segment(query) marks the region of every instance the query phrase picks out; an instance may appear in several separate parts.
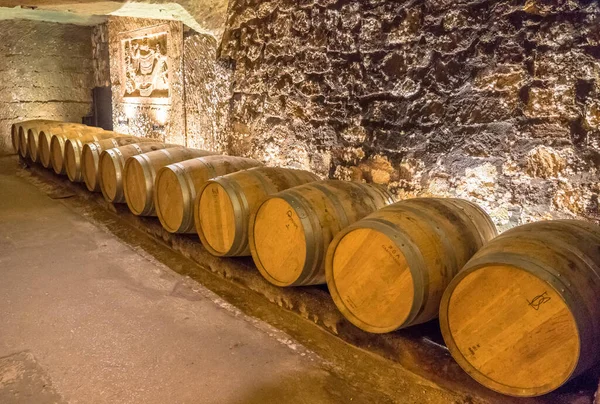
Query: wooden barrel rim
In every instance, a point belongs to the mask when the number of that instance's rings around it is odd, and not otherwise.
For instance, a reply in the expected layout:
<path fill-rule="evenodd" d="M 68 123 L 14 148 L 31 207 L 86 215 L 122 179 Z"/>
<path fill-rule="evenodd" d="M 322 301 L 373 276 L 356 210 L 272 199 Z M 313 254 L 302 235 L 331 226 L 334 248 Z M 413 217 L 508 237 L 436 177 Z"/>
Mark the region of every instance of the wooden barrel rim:
<path fill-rule="evenodd" d="M 19 130 L 19 153 L 21 157 L 26 158 L 28 154 L 27 140 L 25 132 L 26 125 L 20 125 Z"/>
<path fill-rule="evenodd" d="M 88 143 L 84 145 L 82 150 L 81 167 L 82 176 L 88 190 L 93 192 L 98 189 L 99 173 L 99 164 L 100 152 L 99 147 L 96 142 Z"/>
<path fill-rule="evenodd" d="M 12 125 L 11 123 L 11 140 L 13 148 L 14 151 L 18 153 L 18 141 L 17 124 L 13 123 Z"/>
<path fill-rule="evenodd" d="M 193 209 L 197 194 L 193 181 L 187 169 L 181 163 L 176 163 L 172 165 L 181 187 L 183 199 L 183 218 L 178 230 L 193 228 L 194 226 L 194 218 Z M 202 157 L 195 158 L 193 159 L 198 161 L 212 173 L 211 178 L 215 177 L 215 171 L 211 164 L 209 165 L 202 161 Z"/>
<path fill-rule="evenodd" d="M 65 170 L 70 181 L 74 182 L 78 181 L 80 170 L 78 170 L 78 166 L 80 163 L 77 153 L 75 150 L 75 143 L 77 142 L 72 142 L 70 138 L 65 142 L 64 163 Z"/>
<path fill-rule="evenodd" d="M 186 173 L 176 162 L 175 164 L 163 167 L 157 172 L 155 184 L 157 188 L 154 195 L 155 199 L 155 206 L 157 215 L 161 223 L 169 232 L 174 233 L 186 226 L 193 217 L 190 218 L 189 210 L 186 211 L 185 207 L 193 205 L 193 199 L 190 201 L 190 194 L 192 190 L 187 181 L 184 177 Z M 182 210 L 180 219 L 178 224 L 175 227 L 172 222 L 172 216 L 168 219 L 163 210 L 171 210 L 173 206 L 164 206 L 165 204 L 159 202 L 162 195 L 158 188 L 158 184 L 165 175 L 173 175 L 176 179 L 179 186 L 178 197 L 180 198 Z M 166 174 L 168 172 L 171 174 Z"/>
<path fill-rule="evenodd" d="M 101 154 L 99 163 L 100 179 L 100 186 L 103 196 L 110 202 L 121 201 L 124 196 L 123 194 L 122 181 L 122 154 L 116 153 L 119 149 L 107 149 Z M 108 185 L 105 180 L 109 179 L 104 175 L 107 164 L 113 172 L 110 174 L 114 174 L 114 178 L 111 176 L 110 180 L 114 180 L 114 184 L 110 185 L 115 187 L 112 191 L 108 189 Z"/>
<path fill-rule="evenodd" d="M 38 160 L 38 156 L 37 147 L 38 139 L 37 132 L 34 132 L 34 128 L 29 128 L 27 132 L 28 146 L 28 152 L 31 159 L 35 162 Z"/>
<path fill-rule="evenodd" d="M 326 255 L 326 275 L 327 283 L 331 296 L 339 309 L 343 312 L 346 318 L 359 328 L 375 333 L 386 333 L 396 330 L 405 324 L 409 324 L 416 318 L 427 295 L 428 285 L 426 277 L 426 272 L 421 270 L 422 257 L 418 249 L 407 234 L 400 228 L 385 220 L 370 218 L 349 226 L 336 235 L 332 241 Z M 349 233 L 361 229 L 369 229 L 379 232 L 395 244 L 396 249 L 403 255 L 410 273 L 413 286 L 413 294 L 411 307 L 405 318 L 401 319 L 393 324 L 386 326 L 374 324 L 356 315 L 344 300 L 334 280 L 334 263 L 336 248 Z"/>
<path fill-rule="evenodd" d="M 137 215 L 143 215 L 150 213 L 151 209 L 153 182 L 153 178 L 155 178 L 155 172 L 153 166 L 149 162 L 147 158 L 144 154 L 140 154 L 131 157 L 126 161 L 124 169 L 125 173 L 124 178 L 124 191 L 127 204 L 132 212 Z M 142 203 L 144 205 L 140 210 L 140 206 L 134 206 L 141 201 L 137 200 L 133 200 L 126 183 L 128 182 L 128 174 L 132 168 L 128 168 L 133 164 L 137 164 L 141 170 L 145 185 L 144 189 L 145 193 Z"/>
<path fill-rule="evenodd" d="M 51 140 L 50 147 L 50 161 L 54 170 L 56 174 L 62 174 L 64 171 L 64 156 L 65 138 L 60 135 L 53 135 Z M 56 144 L 58 146 L 52 146 Z"/>
<path fill-rule="evenodd" d="M 254 215 L 251 217 L 249 234 L 250 246 L 251 251 L 258 269 L 263 276 L 272 283 L 277 286 L 293 286 L 303 278 L 302 273 L 307 262 L 315 262 L 316 250 L 315 245 L 322 245 L 323 241 L 320 233 L 313 230 L 314 226 L 319 226 L 314 221 L 313 215 L 309 215 L 306 206 L 309 204 L 304 200 L 301 195 L 292 194 L 289 188 L 285 194 L 270 197 L 261 204 Z M 277 199 L 285 201 L 291 208 L 293 212 L 297 217 L 301 225 L 305 239 L 306 250 L 304 260 L 302 265 L 299 269 L 295 269 L 292 273 L 298 275 L 294 281 L 282 281 L 274 276 L 265 266 L 260 256 L 260 252 L 257 247 L 255 238 L 256 226 L 256 221 L 261 211 L 268 202 Z"/>
<path fill-rule="evenodd" d="M 453 357 L 463 370 L 480 383 L 489 388 L 500 393 L 517 397 L 531 397 L 541 395 L 557 389 L 568 381 L 577 371 L 577 359 L 574 366 L 559 384 L 522 388 L 501 383 L 482 373 L 466 359 L 463 353 L 458 347 L 453 335 L 450 331 L 448 319 L 450 314 L 449 312 L 453 293 L 459 283 L 468 276 L 487 267 L 511 267 L 529 274 L 550 287 L 560 298 L 569 311 L 576 329 L 578 340 L 582 335 L 583 330 L 585 334 L 585 328 L 581 326 L 581 315 L 585 316 L 582 306 L 577 303 L 577 299 L 559 277 L 555 276 L 547 267 L 530 261 L 526 261 L 513 254 L 498 253 L 486 255 L 485 263 L 468 264 L 468 269 L 461 271 L 450 283 L 442 298 L 440 306 L 440 328 L 447 346 Z M 578 352 L 581 348 L 581 344 L 578 344 Z M 576 358 L 579 358 L 579 351 Z"/>
<path fill-rule="evenodd" d="M 38 135 L 38 151 L 39 159 L 42 164 L 45 168 L 50 168 L 51 164 L 50 157 L 50 141 L 52 136 L 46 129 L 41 129 Z"/>
<path fill-rule="evenodd" d="M 218 184 L 225 192 L 228 196 L 231 204 L 234 215 L 235 225 L 234 237 L 229 248 L 239 245 L 244 232 L 238 231 L 238 227 L 243 227 L 244 223 L 241 219 L 244 217 L 243 212 L 247 212 L 249 209 L 248 201 L 238 184 L 221 177 L 217 177 L 205 183 L 198 192 L 194 207 L 194 215 L 196 219 L 196 229 L 204 247 L 215 256 L 223 256 L 229 253 L 235 253 L 232 251 L 219 251 L 215 249 L 209 241 L 204 232 L 201 223 L 201 212 L 200 205 L 204 191 L 212 184 Z"/>
<path fill-rule="evenodd" d="M 567 244 L 560 243 L 555 246 L 567 251 L 581 260 L 589 266 L 596 277 L 600 280 L 600 272 L 596 271 L 600 264 L 594 262 L 591 258 L 578 254 L 576 250 L 569 248 L 571 247 Z M 527 233 L 540 231 L 537 229 L 526 228 L 527 224 L 518 228 L 519 232 L 515 234 L 510 234 L 504 233 L 496 237 L 497 240 L 502 240 L 508 238 L 525 238 L 528 242 L 546 245 L 546 242 L 542 243 L 537 240 L 533 240 L 526 237 Z M 600 245 L 600 239 L 597 235 L 582 227 L 573 225 L 570 220 L 554 220 L 551 222 L 571 227 L 578 231 L 585 231 L 588 235 L 597 238 L 596 242 Z M 546 269 L 557 277 L 561 277 L 560 273 L 551 268 Z"/>

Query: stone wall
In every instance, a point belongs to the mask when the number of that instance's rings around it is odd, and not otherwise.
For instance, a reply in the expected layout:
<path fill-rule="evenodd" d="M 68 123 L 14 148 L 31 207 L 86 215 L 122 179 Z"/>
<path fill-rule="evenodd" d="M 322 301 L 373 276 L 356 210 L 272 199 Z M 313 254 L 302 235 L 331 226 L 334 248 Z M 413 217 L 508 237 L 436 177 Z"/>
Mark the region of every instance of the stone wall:
<path fill-rule="evenodd" d="M 10 126 L 14 121 L 39 118 L 81 122 L 82 117 L 88 115 L 91 109 L 91 90 L 93 86 L 91 35 L 91 28 L 79 26 L 20 20 L 0 21 L 0 32 L 2 36 L 0 43 L 0 154 L 13 153 L 10 137 Z"/>
<path fill-rule="evenodd" d="M 113 126 L 115 131 L 136 136 L 144 136 L 175 144 L 186 145 L 184 106 L 183 71 L 183 23 L 174 21 L 141 19 L 137 18 L 111 17 L 108 24 L 110 76 L 113 100 Z M 123 38 L 132 37 L 137 35 L 134 31 L 142 29 L 150 29 L 154 27 L 165 27 L 169 31 L 167 49 L 163 49 L 166 54 L 169 67 L 169 98 L 159 99 L 141 98 L 136 100 L 124 98 L 125 86 L 123 79 L 123 61 L 121 55 L 121 42 Z"/>
<path fill-rule="evenodd" d="M 110 78 L 109 47 L 108 24 L 99 24 L 101 25 L 94 26 L 92 32 L 92 57 L 94 77 L 94 87 L 107 87 L 111 85 Z"/>
<path fill-rule="evenodd" d="M 186 128 L 187 146 L 222 152 L 227 151 L 229 140 L 229 122 L 228 118 L 230 95 L 230 69 L 216 60 L 217 42 L 214 36 L 190 32 L 184 38 L 184 72 L 185 94 Z"/>
<path fill-rule="evenodd" d="M 383 0 L 348 1 L 342 0 L 231 0 L 219 56 L 232 67 L 231 134 L 228 152 L 257 158 L 273 165 L 311 169 L 324 177 L 364 180 L 388 185 L 400 198 L 431 195 L 464 197 L 483 205 L 502 229 L 541 218 L 578 216 L 598 220 L 600 112 L 600 10 L 597 2 L 587 0 L 555 1 L 462 1 L 431 0 L 394 2 Z"/>

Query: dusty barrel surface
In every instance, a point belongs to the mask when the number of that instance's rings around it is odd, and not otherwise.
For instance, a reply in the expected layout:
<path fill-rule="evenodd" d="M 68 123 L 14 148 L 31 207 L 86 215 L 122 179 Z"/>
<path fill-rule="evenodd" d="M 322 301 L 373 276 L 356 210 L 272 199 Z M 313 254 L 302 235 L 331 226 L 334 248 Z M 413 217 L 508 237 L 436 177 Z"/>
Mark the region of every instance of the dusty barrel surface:
<path fill-rule="evenodd" d="M 120 136 L 118 137 L 100 140 L 84 144 L 82 149 L 81 166 L 82 176 L 88 190 L 92 192 L 100 192 L 99 167 L 100 157 L 103 151 L 114 148 L 139 143 L 156 143 L 156 140 L 131 136 Z"/>
<path fill-rule="evenodd" d="M 99 173 L 100 187 L 103 195 L 106 200 L 112 203 L 126 203 L 123 185 L 124 169 L 126 162 L 129 157 L 145 153 L 173 147 L 180 147 L 182 146 L 169 145 L 161 142 L 149 143 L 132 144 L 106 150 L 101 153 L 99 164 Z"/>
<path fill-rule="evenodd" d="M 66 128 L 86 128 L 87 126 L 83 124 L 69 123 L 48 123 L 42 124 L 35 125 L 28 129 L 28 139 L 27 143 L 28 149 L 28 154 L 32 161 L 36 162 L 40 162 L 40 142 L 40 132 L 45 131 L 49 131 L 55 129 L 59 127 Z"/>
<path fill-rule="evenodd" d="M 28 132 L 30 128 L 39 125 L 52 124 L 52 123 L 56 124 L 61 122 L 51 120 L 37 119 L 35 120 L 29 120 L 20 122 L 16 124 L 17 128 L 18 144 L 18 151 L 20 155 L 24 158 L 29 156 L 28 140 Z"/>
<path fill-rule="evenodd" d="M 335 303 L 347 319 L 360 328 L 369 332 L 382 333 L 432 320 L 438 316 L 439 306 L 444 291 L 452 279 L 473 255 L 487 242 L 498 234 L 491 219 L 480 207 L 466 200 L 447 198 L 418 198 L 398 202 L 375 212 L 344 229 L 334 239 L 328 249 L 326 260 L 326 275 L 328 287 Z"/>
<path fill-rule="evenodd" d="M 600 361 L 600 267 L 600 227 L 587 222 L 571 220 L 556 220 L 532 223 L 511 229 L 489 242 L 472 258 L 452 281 L 444 294 L 440 308 L 440 323 L 444 339 L 452 355 L 462 368 L 480 383 L 496 391 L 513 396 L 538 396 L 554 390 Z"/>
<path fill-rule="evenodd" d="M 82 137 L 87 135 L 100 133 L 105 131 L 100 128 L 84 127 L 86 128 L 74 128 L 70 127 L 60 133 L 53 133 L 50 143 L 50 160 L 52 167 L 57 174 L 66 174 L 65 163 L 65 148 L 67 140 Z"/>
<path fill-rule="evenodd" d="M 196 229 L 205 248 L 215 256 L 244 256 L 251 255 L 248 244 L 249 222 L 251 216 L 268 196 L 289 188 L 319 180 L 318 176 L 306 171 L 272 167 L 259 167 L 215 178 L 207 182 L 203 188 L 199 189 L 194 208 L 194 213 Z"/>
<path fill-rule="evenodd" d="M 274 195 L 262 203 L 250 223 L 250 247 L 254 261 L 262 275 L 270 282 L 278 286 L 295 286 L 325 283 L 325 260 L 327 249 L 334 236 L 344 228 L 371 213 L 393 202 L 392 196 L 382 187 L 376 185 L 334 180 L 327 180 L 293 188 Z"/>
<path fill-rule="evenodd" d="M 123 185 L 126 203 L 133 214 L 143 216 L 156 216 L 156 212 L 154 204 L 154 188 L 156 176 L 159 169 L 167 165 L 191 159 L 216 154 L 212 152 L 198 149 L 178 147 L 159 150 L 130 157 L 125 164 L 123 180 Z"/>
<path fill-rule="evenodd" d="M 195 233 L 194 207 L 197 191 L 209 180 L 216 177 L 243 170 L 263 165 L 255 160 L 247 158 L 231 156 L 215 155 L 188 160 L 163 167 L 157 173 L 154 196 L 157 215 L 164 228 L 171 233 Z"/>
<path fill-rule="evenodd" d="M 83 177 L 81 167 L 82 154 L 83 146 L 88 143 L 91 142 L 119 137 L 124 135 L 111 131 L 102 131 L 100 132 L 93 132 L 80 137 L 68 139 L 65 141 L 64 162 L 65 170 L 69 179 L 73 182 L 83 182 Z"/>

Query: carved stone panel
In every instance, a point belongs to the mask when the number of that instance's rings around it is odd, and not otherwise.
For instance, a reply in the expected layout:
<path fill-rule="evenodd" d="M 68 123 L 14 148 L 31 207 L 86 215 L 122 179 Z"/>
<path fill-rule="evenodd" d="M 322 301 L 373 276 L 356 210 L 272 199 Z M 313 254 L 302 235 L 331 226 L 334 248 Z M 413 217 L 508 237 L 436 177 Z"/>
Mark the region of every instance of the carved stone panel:
<path fill-rule="evenodd" d="M 168 55 L 169 40 L 170 34 L 169 25 L 161 25 L 142 29 L 121 33 L 120 43 L 122 96 L 124 102 L 154 103 L 161 104 L 167 103 L 170 96 L 170 78 L 172 77 Z"/>
<path fill-rule="evenodd" d="M 111 83 L 113 95 L 113 125 L 115 131 L 129 135 L 152 138 L 169 143 L 186 145 L 186 137 L 183 82 L 183 24 L 179 21 L 160 20 L 124 17 L 110 17 L 108 23 Z"/>

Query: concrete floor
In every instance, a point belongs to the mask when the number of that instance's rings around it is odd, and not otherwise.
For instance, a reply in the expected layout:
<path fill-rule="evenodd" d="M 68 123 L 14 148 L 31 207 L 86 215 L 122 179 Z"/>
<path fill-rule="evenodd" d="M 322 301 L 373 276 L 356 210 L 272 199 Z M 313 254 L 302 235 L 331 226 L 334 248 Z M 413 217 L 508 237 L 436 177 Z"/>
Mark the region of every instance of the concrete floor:
<path fill-rule="evenodd" d="M 47 194 L 16 174 L 18 161 L 14 158 L 1 158 L 0 163 L 0 403 L 266 403 L 377 403 L 391 401 L 378 392 L 365 390 L 331 372 L 331 366 L 281 332 L 236 310 L 197 283 L 174 272 L 149 256 L 132 248 L 69 208 L 63 201 L 69 194 Z"/>

